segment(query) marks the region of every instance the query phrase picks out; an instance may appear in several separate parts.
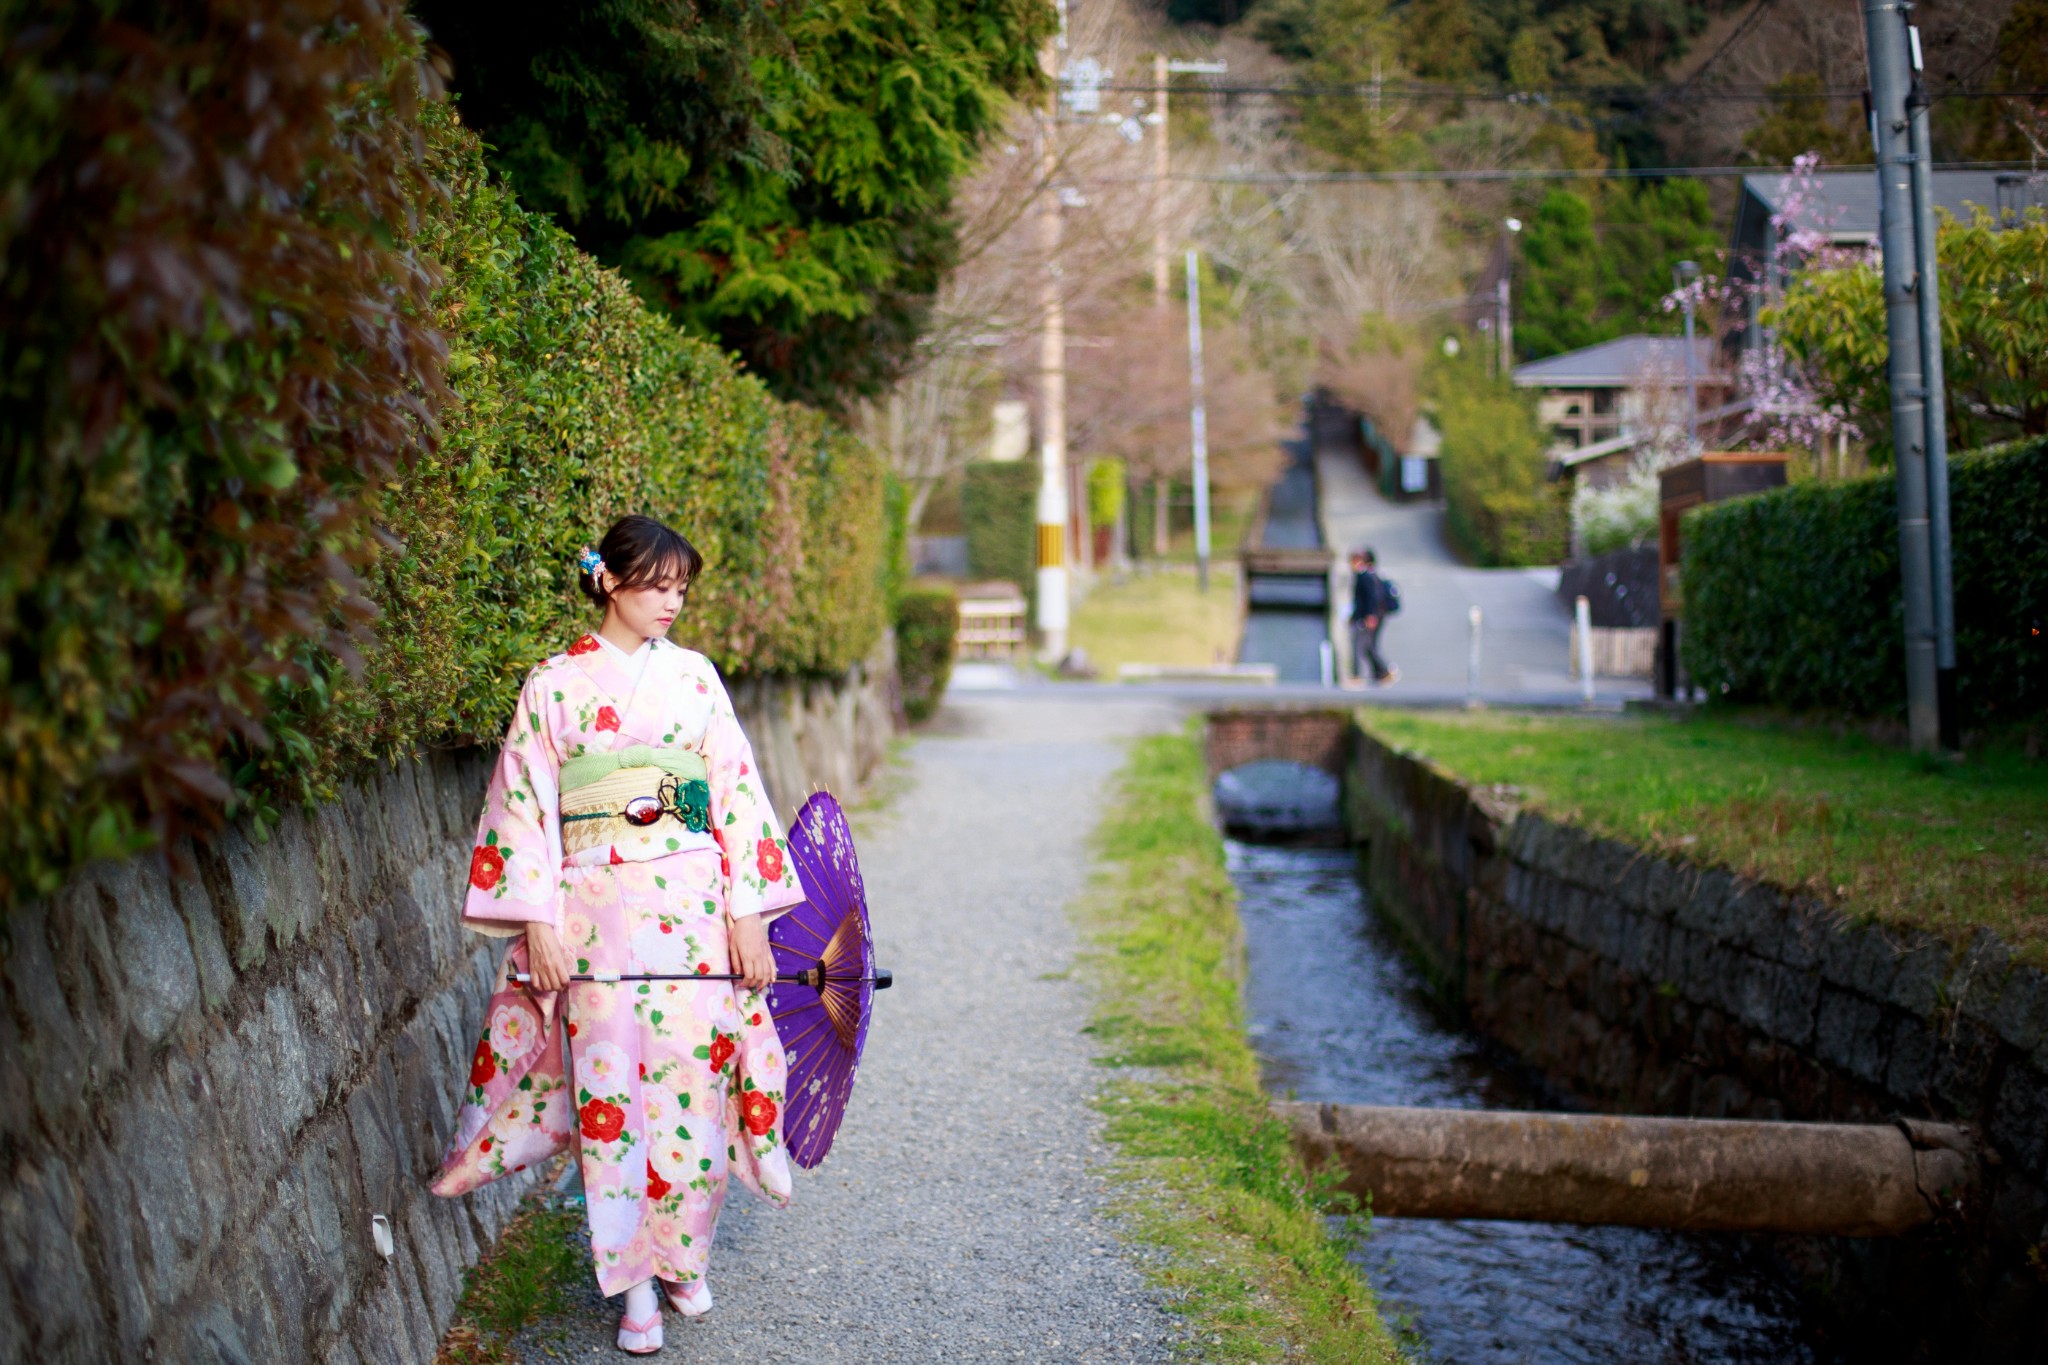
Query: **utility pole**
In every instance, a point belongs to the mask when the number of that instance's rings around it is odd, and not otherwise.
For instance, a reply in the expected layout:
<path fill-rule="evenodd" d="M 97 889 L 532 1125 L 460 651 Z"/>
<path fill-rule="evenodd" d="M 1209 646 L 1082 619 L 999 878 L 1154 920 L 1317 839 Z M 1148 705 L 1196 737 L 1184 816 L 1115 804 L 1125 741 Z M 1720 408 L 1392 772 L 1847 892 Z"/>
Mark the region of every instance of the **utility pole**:
<path fill-rule="evenodd" d="M 1200 307 L 1198 251 L 1191 247 L 1186 254 L 1191 393 L 1192 465 L 1191 473 L 1195 505 L 1195 545 L 1199 591 L 1207 592 L 1210 555 L 1210 513 Z"/>
<path fill-rule="evenodd" d="M 1158 216 L 1153 242 L 1152 275 L 1155 295 L 1164 300 L 1170 287 L 1169 244 L 1163 209 L 1170 172 L 1169 80 L 1172 74 L 1220 75 L 1227 73 L 1227 63 L 1222 61 L 1171 60 L 1162 53 L 1154 56 L 1153 107 L 1146 120 L 1155 123 L 1158 135 L 1154 145 L 1155 211 Z"/>
<path fill-rule="evenodd" d="M 1510 284 L 1505 268 L 1497 283 L 1496 324 L 1497 352 L 1496 363 L 1497 373 L 1507 377 L 1511 371 L 1509 332 Z"/>
<path fill-rule="evenodd" d="M 1153 68 L 1153 106 L 1146 119 L 1155 125 L 1157 134 L 1154 145 L 1155 219 L 1152 259 L 1152 278 L 1155 301 L 1163 310 L 1170 291 L 1170 248 L 1165 206 L 1170 174 L 1170 132 L 1169 85 L 1172 74 L 1218 75 L 1227 73 L 1227 62 L 1176 60 L 1155 53 Z M 1163 560 L 1169 550 L 1170 532 L 1168 497 L 1172 482 L 1162 474 L 1153 479 L 1154 554 Z M 1205 588 L 1207 567 L 1206 486 L 1197 490 L 1198 552 L 1198 575 Z"/>
<path fill-rule="evenodd" d="M 1906 102 L 1912 158 L 1911 171 L 1918 284 L 1916 299 L 1924 378 L 1926 476 L 1928 497 L 1939 746 L 1952 752 L 1961 750 L 1956 694 L 1956 657 L 1946 438 L 1945 382 L 1940 315 L 1936 226 L 1931 203 L 1931 146 L 1928 97 L 1919 29 L 1908 27 L 1912 80 Z"/>
<path fill-rule="evenodd" d="M 1066 545 L 1069 513 L 1066 460 L 1065 336 L 1059 260 L 1062 230 L 1060 197 L 1054 181 L 1059 166 L 1055 142 L 1059 94 L 1059 47 L 1064 35 L 1046 48 L 1043 60 L 1049 79 L 1049 106 L 1040 126 L 1042 179 L 1039 225 L 1045 272 L 1041 284 L 1040 408 L 1041 478 L 1036 511 L 1036 621 L 1043 656 L 1055 662 L 1066 656 L 1069 611 Z"/>
<path fill-rule="evenodd" d="M 1674 284 L 1681 293 L 1684 321 L 1685 369 L 1686 373 L 1688 457 L 1698 456 L 1701 447 L 1698 434 L 1697 359 L 1695 340 L 1695 303 L 1692 286 L 1699 276 L 1699 268 L 1696 262 L 1685 260 L 1674 265 Z"/>
<path fill-rule="evenodd" d="M 1912 152 L 1906 99 L 1911 82 L 1905 0 L 1864 0 L 1878 189 L 1899 532 L 1909 735 L 1915 751 L 1934 751 L 1940 738 L 1927 463 L 1927 432 L 1920 324 L 1916 297 Z"/>
<path fill-rule="evenodd" d="M 1503 221 L 1503 268 L 1497 287 L 1497 327 L 1499 350 L 1499 371 L 1502 377 L 1511 379 L 1513 366 L 1512 356 L 1511 277 L 1513 236 L 1521 231 L 1522 225 L 1518 218 L 1510 217 Z"/>
<path fill-rule="evenodd" d="M 1157 135 L 1154 145 L 1155 194 L 1154 199 L 1155 228 L 1153 244 L 1152 277 L 1155 297 L 1163 303 L 1169 291 L 1169 243 L 1164 208 L 1170 170 L 1169 134 L 1169 60 L 1163 53 L 1154 57 L 1154 105 L 1150 115 L 1157 120 Z"/>

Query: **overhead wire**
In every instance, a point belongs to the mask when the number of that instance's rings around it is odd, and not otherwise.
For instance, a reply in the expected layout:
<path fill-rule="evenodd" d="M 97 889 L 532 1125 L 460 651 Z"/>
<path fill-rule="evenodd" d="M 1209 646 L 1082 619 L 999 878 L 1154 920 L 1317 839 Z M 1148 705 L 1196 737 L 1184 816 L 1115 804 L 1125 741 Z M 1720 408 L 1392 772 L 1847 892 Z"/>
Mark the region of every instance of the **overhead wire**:
<path fill-rule="evenodd" d="M 1536 103 L 1554 100 L 1616 99 L 1649 95 L 1653 101 L 1661 100 L 1661 87 L 1614 85 L 1556 86 L 1526 89 L 1434 86 L 1424 83 L 1319 85 L 1315 86 L 1261 85 L 1206 85 L 1175 91 L 1176 98 L 1261 96 L 1310 99 L 1331 98 L 1417 102 Z M 1803 90 L 1727 87 L 1695 93 L 1691 99 L 1718 102 L 1825 102 L 1858 99 L 1863 93 L 1862 87 Z M 1944 93 L 1944 98 L 2048 98 L 2048 90 L 1971 90 L 1952 88 Z M 1102 93 L 1151 94 L 1152 85 L 1106 84 L 1091 88 Z"/>
<path fill-rule="evenodd" d="M 1166 178 L 1176 182 L 1238 184 L 1456 183 L 1525 180 L 1603 180 L 1685 178 L 1701 179 L 1793 174 L 1796 168 L 1788 166 L 1735 165 L 1717 166 L 1566 168 L 1495 168 L 1455 170 L 1284 172 L 1169 172 Z M 1965 161 L 1934 164 L 1934 171 L 2028 172 L 2037 169 L 2027 162 Z M 1150 183 L 1159 177 L 1136 173 L 1085 176 L 1092 183 Z M 1868 173 L 1874 168 L 1868 164 L 1820 168 L 1821 175 L 1837 171 Z"/>

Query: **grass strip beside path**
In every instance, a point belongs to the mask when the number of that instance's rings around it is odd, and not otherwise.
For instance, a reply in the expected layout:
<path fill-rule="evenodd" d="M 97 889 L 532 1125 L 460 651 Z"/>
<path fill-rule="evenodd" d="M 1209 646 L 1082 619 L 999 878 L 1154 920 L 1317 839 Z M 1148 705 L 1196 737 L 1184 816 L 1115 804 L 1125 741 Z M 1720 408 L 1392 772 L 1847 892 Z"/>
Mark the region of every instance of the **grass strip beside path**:
<path fill-rule="evenodd" d="M 435 1356 L 434 1365 L 517 1365 L 511 1342 L 526 1328 L 568 1312 L 591 1277 L 591 1260 L 582 1202 L 555 1194 L 553 1187 L 565 1161 L 553 1161 L 503 1229 L 496 1245 L 467 1273 L 455 1319 Z"/>
<path fill-rule="evenodd" d="M 1986 749 L 1958 760 L 1923 757 L 1862 738 L 1735 717 L 1576 717 L 1502 713 L 1423 713 L 1374 708 L 1358 712 L 1362 727 L 1395 747 L 1418 753 L 1467 782 L 1518 787 L 1522 802 L 1548 815 L 1642 847 L 1807 892 L 1853 917 L 1932 931 L 1960 944 L 1981 926 L 1997 932 L 2018 958 L 2048 966 L 2048 765 L 2011 748 Z"/>
<path fill-rule="evenodd" d="M 1180 734 L 1135 743 L 1097 840 L 1103 870 L 1080 910 L 1103 1002 L 1089 1028 L 1111 1051 L 1104 1064 L 1123 1072 L 1100 1095 L 1125 1214 L 1136 1239 L 1165 1253 L 1148 1270 L 1189 1322 L 1192 1352 L 1205 1361 L 1370 1362 L 1402 1359 L 1368 1288 L 1346 1257 L 1346 1242 L 1331 1231 L 1331 1203 L 1297 1158 L 1284 1127 L 1271 1117 L 1243 1027 L 1241 928 L 1218 834 L 1207 815 L 1207 777 L 1197 741 Z"/>

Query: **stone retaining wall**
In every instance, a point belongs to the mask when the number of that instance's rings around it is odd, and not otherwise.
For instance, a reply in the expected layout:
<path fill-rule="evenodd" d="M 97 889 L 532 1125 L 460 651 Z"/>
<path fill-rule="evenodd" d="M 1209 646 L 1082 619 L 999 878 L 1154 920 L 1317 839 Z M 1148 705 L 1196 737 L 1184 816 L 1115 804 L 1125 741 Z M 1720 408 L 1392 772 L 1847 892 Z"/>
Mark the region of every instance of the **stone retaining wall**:
<path fill-rule="evenodd" d="M 264 843 L 232 828 L 207 847 L 181 849 L 182 870 L 155 858 L 91 865 L 52 897 L 13 910 L 0 928 L 0 1362 L 430 1362 L 452 1316 L 464 1271 L 493 1240 L 523 1190 L 511 1179 L 460 1200 L 437 1200 L 422 1187 L 441 1153 L 502 948 L 460 928 L 457 913 L 490 755 L 464 750 L 394 767 L 314 812 L 288 812 Z M 893 659 L 887 651 L 843 681 L 755 680 L 734 691 L 771 793 L 785 814 L 817 783 L 849 793 L 885 756 L 896 710 Z M 397 1249 L 387 1261 L 373 1245 L 372 1217 L 388 1218 Z"/>
<path fill-rule="evenodd" d="M 1876 1122 L 1895 1114 L 1963 1122 L 1976 1128 L 1991 1148 L 1982 1203 L 1954 1226 L 1899 1240 L 1780 1239 L 1779 1250 L 1817 1291 L 1841 1334 L 1888 1360 L 2042 1361 L 2048 1351 L 2048 972 L 2011 963 L 2005 946 L 1986 932 L 1959 948 L 1932 936 L 1852 923 L 1807 898 L 1719 871 L 1672 861 L 1517 809 L 1510 793 L 1471 788 L 1358 732 L 1345 795 L 1376 909 L 1410 941 L 1441 993 L 1477 1028 L 1585 1103 L 1617 1112 Z"/>

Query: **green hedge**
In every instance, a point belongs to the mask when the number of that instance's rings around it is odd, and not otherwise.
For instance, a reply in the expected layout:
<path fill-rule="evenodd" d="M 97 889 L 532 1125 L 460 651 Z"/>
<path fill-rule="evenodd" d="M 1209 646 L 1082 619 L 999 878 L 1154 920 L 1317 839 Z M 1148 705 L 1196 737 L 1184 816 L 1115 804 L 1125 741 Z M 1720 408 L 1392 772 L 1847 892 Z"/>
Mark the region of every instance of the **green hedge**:
<path fill-rule="evenodd" d="M 1807 483 L 1698 510 L 1684 524 L 1685 666 L 1707 692 L 1736 701 L 1879 716 L 1904 714 L 1904 653 L 1895 486 L 1890 472 L 1855 481 Z M 1976 726 L 2030 720 L 2048 709 L 2048 439 L 2038 439 L 1954 458 L 1950 474 L 1959 702 L 1962 724 Z"/>
<path fill-rule="evenodd" d="M 331 305 L 340 319 L 324 333 L 304 323 L 240 337 L 199 298 L 196 337 L 227 336 L 209 352 L 181 336 L 150 350 L 105 348 L 124 421 L 87 462 L 9 436 L 0 580 L 6 827 L 0 838 L 0 900 L 51 887 L 81 859 L 126 853 L 229 814 L 264 824 L 281 804 L 324 798 L 363 767 L 437 744 L 496 739 L 525 670 L 593 622 L 573 587 L 573 554 L 623 511 L 647 511 L 679 525 L 707 556 L 707 572 L 674 636 L 735 673 L 837 673 L 868 653 L 886 622 L 882 464 L 871 451 L 813 411 L 780 402 L 718 352 L 649 314 L 623 282 L 487 179 L 476 139 L 443 103 L 404 110 L 404 174 L 369 166 L 410 198 L 361 231 L 365 245 L 394 244 Z M 294 235 L 272 223 L 270 274 L 294 286 L 335 276 L 333 232 Z M 9 352 L 8 418 L 42 402 L 38 431 L 94 434 L 77 396 L 30 391 L 18 346 Z M 10 144 L 6 185 L 59 183 L 76 151 L 54 134 L 29 157 Z M 169 196 L 139 171 L 126 189 L 141 219 L 224 212 L 205 196 Z M 170 87 L 204 86 L 177 64 L 226 60 L 204 25 L 186 46 L 149 50 Z M 207 229 L 157 234 L 171 263 L 208 271 Z M 104 333 L 106 300 L 80 291 L 38 303 L 67 308 Z M 427 356 L 395 382 L 376 381 L 402 343 Z M 297 378 L 307 346 L 328 369 L 326 388 Z M 10 271 L 39 242 L 4 238 Z M 93 126 L 89 111 L 62 106 L 58 126 Z M 382 118 L 405 104 L 363 85 Z M 316 150 L 330 160 L 353 153 L 340 134 Z M 323 215 L 317 194 L 290 201 Z"/>
<path fill-rule="evenodd" d="M 1036 544 L 1036 499 L 1040 478 L 1039 466 L 1033 461 L 999 462 L 986 461 L 968 465 L 963 479 L 962 506 L 969 570 L 972 577 L 1013 582 L 1029 596 L 1035 594 Z"/>
<path fill-rule="evenodd" d="M 898 666 L 905 712 L 913 723 L 922 722 L 937 711 L 950 676 L 958 624 L 958 600 L 950 590 L 921 588 L 908 590 L 899 601 L 896 614 Z"/>
<path fill-rule="evenodd" d="M 438 306 L 449 337 L 457 403 L 446 415 L 442 454 L 424 461 L 397 502 L 392 527 L 410 553 L 388 566 L 383 593 L 405 627 L 374 665 L 363 699 L 375 703 L 376 726 L 413 736 L 490 734 L 525 670 L 590 623 L 589 607 L 573 589 L 573 556 L 618 515 L 638 509 L 675 523 L 703 552 L 708 567 L 674 636 L 733 673 L 839 673 L 870 651 L 884 622 L 884 467 L 870 450 L 810 410 L 778 401 L 710 345 L 684 336 L 640 305 L 622 278 L 598 266 L 547 220 L 525 211 L 487 175 L 474 138 L 443 115 L 426 119 L 432 171 L 447 188 L 448 210 L 423 220 L 421 244 L 449 273 Z"/>

